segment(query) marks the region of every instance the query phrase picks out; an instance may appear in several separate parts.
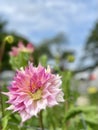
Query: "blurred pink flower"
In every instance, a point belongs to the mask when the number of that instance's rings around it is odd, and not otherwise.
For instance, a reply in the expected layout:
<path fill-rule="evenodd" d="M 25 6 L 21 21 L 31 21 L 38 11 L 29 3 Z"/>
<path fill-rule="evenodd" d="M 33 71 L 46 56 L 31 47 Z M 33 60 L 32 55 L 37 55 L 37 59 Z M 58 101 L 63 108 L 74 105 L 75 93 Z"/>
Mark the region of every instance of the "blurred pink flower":
<path fill-rule="evenodd" d="M 89 80 L 96 80 L 97 76 L 95 74 L 91 74 L 89 77 Z"/>
<path fill-rule="evenodd" d="M 32 53 L 34 50 L 34 46 L 30 43 L 28 43 L 26 47 L 23 43 L 24 42 L 19 42 L 18 45 L 18 47 L 12 47 L 12 51 L 9 52 L 9 55 L 12 56 L 16 56 L 21 52 L 25 52 Z"/>
<path fill-rule="evenodd" d="M 50 69 L 48 66 L 47 69 L 46 69 L 40 65 L 38 67 L 34 67 L 30 62 L 29 66 L 24 69 L 22 69 L 19 71 L 17 73 L 14 79 L 14 80 L 9 87 L 9 92 L 5 93 L 3 93 L 9 97 L 9 99 L 10 100 L 6 101 L 12 105 L 6 109 L 10 110 L 14 110 L 12 111 L 14 112 L 18 111 L 22 119 L 22 123 L 33 116 L 37 116 L 37 112 L 38 114 L 43 108 L 44 110 L 47 106 L 50 107 L 51 107 L 58 104 L 59 102 L 63 102 L 64 101 L 63 96 L 64 95 L 61 88 L 60 87 L 62 83 L 61 78 L 59 75 L 52 74 Z"/>

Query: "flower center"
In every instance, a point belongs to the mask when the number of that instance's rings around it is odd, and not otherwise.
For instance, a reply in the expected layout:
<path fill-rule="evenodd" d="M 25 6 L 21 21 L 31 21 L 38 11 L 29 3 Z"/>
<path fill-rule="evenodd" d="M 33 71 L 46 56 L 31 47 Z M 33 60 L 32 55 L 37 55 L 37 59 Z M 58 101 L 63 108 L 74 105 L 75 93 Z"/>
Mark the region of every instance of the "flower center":
<path fill-rule="evenodd" d="M 26 48 L 24 48 L 20 51 L 23 52 L 30 53 L 30 50 Z"/>
<path fill-rule="evenodd" d="M 40 89 L 38 89 L 35 93 L 31 94 L 31 97 L 34 99 L 32 100 L 37 100 L 41 99 L 42 94 L 42 90 Z"/>

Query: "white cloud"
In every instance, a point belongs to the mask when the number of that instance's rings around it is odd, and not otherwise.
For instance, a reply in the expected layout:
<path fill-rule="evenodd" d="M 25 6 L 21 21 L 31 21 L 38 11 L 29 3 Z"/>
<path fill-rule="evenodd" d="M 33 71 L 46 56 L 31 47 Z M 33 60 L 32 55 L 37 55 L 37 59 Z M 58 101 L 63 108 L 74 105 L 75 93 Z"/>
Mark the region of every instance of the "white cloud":
<path fill-rule="evenodd" d="M 11 0 L 3 0 L 1 3 L 0 12 L 4 14 L 8 19 L 9 20 L 9 24 L 8 29 L 16 30 L 16 31 L 20 33 L 28 36 L 28 38 L 31 38 L 31 36 L 29 36 L 30 32 L 35 32 L 42 33 L 46 34 L 46 32 L 52 33 L 51 32 L 57 33 L 61 31 L 61 32 L 65 32 L 69 34 L 71 38 L 76 37 L 75 34 L 71 34 L 73 33 L 72 29 L 74 29 L 75 33 L 79 35 L 79 33 L 77 27 L 79 28 L 79 25 L 84 26 L 86 31 L 88 29 L 88 25 L 93 23 L 95 20 L 97 16 L 97 12 L 96 10 L 97 8 L 96 3 L 97 5 L 97 0 L 93 0 L 93 2 L 89 2 L 89 0 L 82 1 L 76 0 L 19 0 L 15 1 Z"/>

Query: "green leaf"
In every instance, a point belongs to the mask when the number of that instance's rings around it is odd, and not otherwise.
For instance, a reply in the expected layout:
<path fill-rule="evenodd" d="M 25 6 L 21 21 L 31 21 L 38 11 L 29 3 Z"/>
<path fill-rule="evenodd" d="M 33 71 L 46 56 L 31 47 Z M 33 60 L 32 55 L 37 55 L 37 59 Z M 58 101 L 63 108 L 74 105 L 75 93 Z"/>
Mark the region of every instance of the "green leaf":
<path fill-rule="evenodd" d="M 86 123 L 90 125 L 90 126 L 97 125 L 98 127 L 98 114 L 97 117 L 95 116 L 92 118 L 88 118 L 90 117 L 86 118 L 88 117 L 85 118 Z"/>
<path fill-rule="evenodd" d="M 90 106 L 86 107 L 75 107 L 71 109 L 66 113 L 65 117 L 65 121 L 66 121 L 77 115 L 81 113 L 88 113 L 94 111 L 92 112 L 97 111 L 98 111 L 97 107 L 95 106 Z"/>
<path fill-rule="evenodd" d="M 8 114 L 4 116 L 2 120 L 2 128 L 3 126 L 2 130 L 7 130 L 7 127 L 8 121 L 10 118 L 10 114 Z"/>
<path fill-rule="evenodd" d="M 11 65 L 14 70 L 19 69 L 22 67 L 25 67 L 28 63 L 30 56 L 30 54 L 25 52 L 21 52 L 18 56 L 12 56 L 10 57 L 10 61 L 9 61 Z"/>
<path fill-rule="evenodd" d="M 43 54 L 45 55 L 42 55 L 39 59 L 40 64 L 41 62 L 41 65 L 46 67 L 47 65 L 47 55 Z"/>

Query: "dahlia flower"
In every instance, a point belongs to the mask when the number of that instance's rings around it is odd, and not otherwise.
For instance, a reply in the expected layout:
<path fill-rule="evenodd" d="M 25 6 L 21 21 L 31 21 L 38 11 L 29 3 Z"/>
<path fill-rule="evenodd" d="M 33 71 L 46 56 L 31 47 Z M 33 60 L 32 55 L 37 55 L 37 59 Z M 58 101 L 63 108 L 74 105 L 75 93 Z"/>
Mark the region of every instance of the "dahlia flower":
<path fill-rule="evenodd" d="M 12 56 L 17 56 L 20 52 L 24 52 L 31 53 L 34 51 L 34 46 L 30 43 L 28 43 L 26 47 L 23 43 L 24 42 L 19 42 L 18 45 L 18 47 L 12 47 L 12 51 L 9 52 L 9 55 Z"/>
<path fill-rule="evenodd" d="M 64 95 L 61 88 L 60 87 L 62 83 L 61 78 L 59 75 L 52 74 L 49 65 L 46 69 L 40 65 L 37 66 L 39 67 L 34 67 L 30 62 L 28 66 L 28 67 L 24 68 L 26 69 L 21 68 L 21 70 L 17 71 L 16 75 L 10 86 L 8 87 L 9 91 L 10 92 L 5 93 L 9 98 L 10 99 L 6 102 L 12 105 L 6 109 L 10 110 L 14 110 L 12 111 L 15 112 L 17 111 L 20 115 L 22 119 L 22 123 L 33 116 L 37 116 L 37 115 L 41 110 L 46 108 L 47 106 L 50 107 L 51 107 L 58 104 L 59 102 L 63 102 L 64 101 L 63 96 Z"/>

